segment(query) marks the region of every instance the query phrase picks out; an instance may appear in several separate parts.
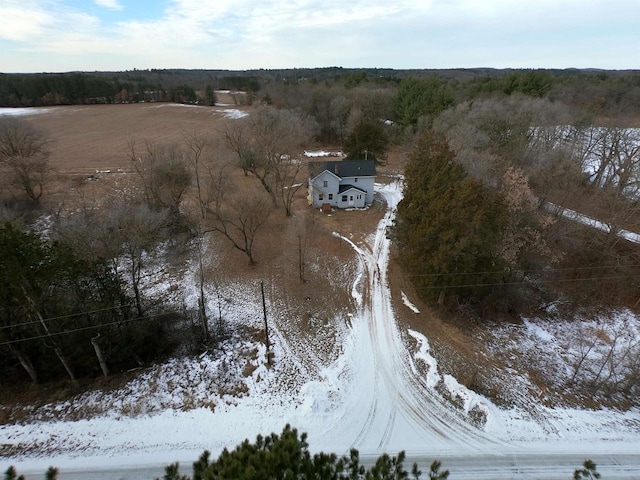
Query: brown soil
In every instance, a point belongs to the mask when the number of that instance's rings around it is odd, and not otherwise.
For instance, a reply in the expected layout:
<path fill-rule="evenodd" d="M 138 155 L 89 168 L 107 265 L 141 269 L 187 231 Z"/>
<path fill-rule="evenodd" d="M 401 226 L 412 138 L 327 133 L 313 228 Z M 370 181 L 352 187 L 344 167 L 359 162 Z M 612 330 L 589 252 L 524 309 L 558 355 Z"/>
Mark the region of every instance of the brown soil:
<path fill-rule="evenodd" d="M 116 170 L 132 171 L 128 156 L 128 143 L 134 140 L 137 145 L 146 142 L 166 143 L 180 142 L 185 134 L 207 132 L 222 128 L 226 120 L 223 108 L 211 107 L 194 107 L 160 103 L 148 104 L 108 105 L 56 107 L 48 113 L 23 117 L 30 123 L 48 132 L 54 142 L 51 162 L 60 173 L 68 175 L 93 173 L 97 170 Z"/>

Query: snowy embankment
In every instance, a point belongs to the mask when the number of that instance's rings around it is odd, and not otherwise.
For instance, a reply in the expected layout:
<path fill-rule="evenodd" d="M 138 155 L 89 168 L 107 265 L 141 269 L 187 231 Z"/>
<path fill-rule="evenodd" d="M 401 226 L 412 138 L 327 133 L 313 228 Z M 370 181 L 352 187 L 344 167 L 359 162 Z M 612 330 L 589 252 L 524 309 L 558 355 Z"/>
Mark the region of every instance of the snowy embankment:
<path fill-rule="evenodd" d="M 633 243 L 640 244 L 640 234 L 623 229 L 618 229 L 614 230 L 611 225 L 579 213 L 573 210 L 568 209 L 552 203 L 547 203 L 546 205 L 548 210 L 553 213 L 564 217 L 568 219 L 596 229 L 606 233 L 614 233 L 620 237 L 625 239 Z"/>
<path fill-rule="evenodd" d="M 404 451 L 437 459 L 451 455 L 510 455 L 578 453 L 587 457 L 595 453 L 635 453 L 640 451 L 640 412 L 586 411 L 565 408 L 553 409 L 540 405 L 528 410 L 518 408 L 500 409 L 485 397 L 467 389 L 451 376 L 443 374 L 430 351 L 427 336 L 398 326 L 387 278 L 389 246 L 386 230 L 393 220 L 395 208 L 402 195 L 401 181 L 376 186 L 377 193 L 389 206 L 375 233 L 358 245 L 347 237 L 340 237 L 353 248 L 359 265 L 352 289 L 355 306 L 346 331 L 338 338 L 341 354 L 329 365 L 315 358 L 299 358 L 285 336 L 274 325 L 272 337 L 276 364 L 269 370 L 265 365 L 265 350 L 261 343 L 248 341 L 226 349 L 218 358 L 206 355 L 190 360 L 175 360 L 146 373 L 121 390 L 107 394 L 96 392 L 81 397 L 76 405 L 51 405 L 47 409 L 90 408 L 99 404 L 112 404 L 113 409 L 79 421 L 43 419 L 29 424 L 1 425 L 0 442 L 6 451 L 23 446 L 30 452 L 26 457 L 3 458 L 3 465 L 15 464 L 20 471 L 43 472 L 51 463 L 63 468 L 100 467 L 191 462 L 206 448 L 216 454 L 260 433 L 280 432 L 287 422 L 309 434 L 310 449 L 346 453 L 355 446 L 364 454 Z M 252 285 L 230 285 L 218 292 L 217 298 L 232 298 L 225 311 L 227 321 L 260 323 L 262 309 Z M 191 286 L 185 300 L 189 305 L 197 302 L 196 290 Z M 247 363 L 238 363 L 237 348 L 249 351 Z M 217 312 L 216 295 L 212 295 L 210 310 Z M 191 278 L 184 285 L 196 285 Z"/>

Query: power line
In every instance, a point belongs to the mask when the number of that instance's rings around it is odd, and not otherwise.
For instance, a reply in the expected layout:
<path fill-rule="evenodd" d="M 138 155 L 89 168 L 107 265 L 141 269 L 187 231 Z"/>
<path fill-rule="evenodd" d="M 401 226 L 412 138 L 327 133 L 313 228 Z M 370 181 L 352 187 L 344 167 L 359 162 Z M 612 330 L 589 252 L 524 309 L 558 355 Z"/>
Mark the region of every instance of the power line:
<path fill-rule="evenodd" d="M 128 305 L 123 305 L 90 311 L 80 312 L 43 319 L 42 321 L 38 320 L 9 325 L 0 326 L 0 330 L 10 328 L 30 325 L 33 324 L 40 324 L 43 322 L 47 322 L 61 319 L 70 318 L 83 315 L 88 315 L 108 311 L 124 308 L 132 307 L 135 304 L 126 304 Z"/>
<path fill-rule="evenodd" d="M 132 319 L 123 320 L 100 324 L 77 328 L 48 334 L 44 334 L 25 338 L 1 342 L 0 346 L 8 345 L 34 340 L 53 337 L 83 331 L 91 330 L 109 326 L 118 325 L 140 321 L 147 320 L 169 314 L 175 314 L 180 313 L 180 311 L 173 311 L 163 312 L 158 314 L 132 318 Z"/>
<path fill-rule="evenodd" d="M 577 267 L 550 268 L 535 270 L 524 270 L 523 274 L 551 273 L 556 272 L 584 271 L 595 270 L 612 270 L 626 268 L 640 268 L 640 264 L 631 264 L 627 265 L 617 265 L 599 266 Z M 508 274 L 509 272 L 496 270 L 494 271 L 465 272 L 452 272 L 434 273 L 414 274 L 388 275 L 387 278 L 429 277 L 446 276 L 463 276 L 486 275 L 499 275 Z"/>
<path fill-rule="evenodd" d="M 89 311 L 85 311 L 43 319 L 42 322 L 37 320 L 8 325 L 0 326 L 0 330 L 24 326 L 85 315 L 87 315 L 136 306 L 133 303 Z M 481 271 L 479 272 L 451 272 L 435 273 L 413 274 L 387 275 L 387 278 L 409 278 L 432 277 L 468 276 L 487 275 L 501 275 L 507 273 L 503 271 Z M 597 266 L 575 267 L 549 268 L 538 270 L 527 270 L 522 273 L 526 274 L 558 272 L 599 270 L 623 268 L 639 268 L 640 264 L 630 264 L 626 265 L 617 265 Z M 567 279 L 537 279 L 535 283 L 544 283 L 559 282 L 563 283 L 570 282 L 608 280 L 612 279 L 633 278 L 640 275 L 640 273 L 632 275 L 602 277 L 591 277 Z M 516 285 L 531 283 L 524 281 L 448 285 L 450 286 L 417 287 L 423 289 L 456 288 L 487 286 Z"/>
<path fill-rule="evenodd" d="M 513 282 L 479 283 L 473 284 L 444 285 L 438 286 L 431 286 L 413 287 L 417 290 L 448 289 L 451 288 L 465 288 L 474 287 L 497 286 L 507 286 L 528 284 L 533 282 L 521 281 L 515 281 Z M 635 278 L 640 277 L 640 273 L 633 275 L 627 275 L 603 277 L 564 279 L 556 279 L 538 280 L 534 283 L 567 283 L 576 282 L 595 281 L 619 279 Z"/>

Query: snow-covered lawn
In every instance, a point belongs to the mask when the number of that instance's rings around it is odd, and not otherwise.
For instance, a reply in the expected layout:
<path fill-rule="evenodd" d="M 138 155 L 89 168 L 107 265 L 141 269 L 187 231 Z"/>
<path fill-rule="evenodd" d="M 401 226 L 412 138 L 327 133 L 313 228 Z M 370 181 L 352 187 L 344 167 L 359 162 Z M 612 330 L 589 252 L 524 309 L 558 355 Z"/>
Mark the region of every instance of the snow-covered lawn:
<path fill-rule="evenodd" d="M 346 323 L 334 333 L 336 354 L 326 361 L 289 335 L 272 325 L 274 367 L 267 368 L 265 347 L 258 341 L 244 338 L 222 345 L 217 354 L 174 360 L 147 370 L 117 392 L 89 392 L 72 401 L 49 405 L 42 409 L 36 422 L 0 425 L 0 444 L 6 454 L 23 449 L 27 454 L 3 458 L 3 463 L 16 465 L 19 471 L 44 471 L 51 463 L 61 467 L 135 465 L 194 461 L 205 448 L 216 454 L 260 433 L 280 432 L 287 422 L 309 434 L 310 449 L 346 453 L 353 446 L 365 454 L 406 450 L 412 454 L 514 455 L 529 452 L 548 453 L 577 452 L 586 456 L 595 453 L 636 453 L 640 451 L 640 412 L 636 409 L 627 411 L 550 408 L 544 405 L 499 407 L 485 397 L 464 387 L 453 377 L 441 371 L 424 334 L 400 326 L 395 319 L 395 308 L 416 308 L 406 295 L 394 304 L 386 277 L 390 241 L 385 234 L 402 194 L 401 182 L 376 186 L 376 192 L 386 200 L 389 209 L 373 234 L 359 244 L 342 237 L 354 250 L 357 266 L 352 285 L 353 304 Z M 566 349 L 569 337 L 562 333 L 562 323 L 553 331 L 533 319 L 504 335 L 528 349 L 537 348 L 558 358 L 558 365 L 571 364 L 579 350 Z M 224 321 L 260 326 L 262 307 L 251 285 L 227 285 L 220 297 L 230 299 Z M 629 338 L 638 338 L 638 319 L 629 316 Z M 194 288 L 189 286 L 185 300 L 190 305 L 198 300 Z M 192 266 L 185 276 L 185 285 L 194 285 Z M 84 413 L 85 419 L 74 420 L 71 412 Z M 519 378 L 524 385 L 534 385 L 529 378 Z M 507 379 L 516 382 L 516 373 Z"/>

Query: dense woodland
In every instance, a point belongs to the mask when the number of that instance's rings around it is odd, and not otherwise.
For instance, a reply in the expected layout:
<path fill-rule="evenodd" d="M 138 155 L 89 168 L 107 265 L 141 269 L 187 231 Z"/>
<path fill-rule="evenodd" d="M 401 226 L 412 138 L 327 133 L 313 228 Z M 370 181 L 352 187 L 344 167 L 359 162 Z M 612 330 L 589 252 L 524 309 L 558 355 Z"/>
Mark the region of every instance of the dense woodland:
<path fill-rule="evenodd" d="M 569 310 L 639 306 L 638 246 L 617 235 L 623 229 L 639 232 L 640 146 L 640 122 L 640 72 L 565 70 L 461 70 L 437 71 L 323 69 L 243 72 L 162 70 L 102 73 L 0 75 L 0 106 L 25 106 L 163 101 L 214 104 L 216 89 L 243 90 L 238 102 L 253 104 L 251 114 L 224 131 L 222 144 L 195 135 L 176 145 L 130 144 L 130 156 L 138 177 L 136 190 L 66 215 L 46 210 L 42 199 L 52 172 L 48 163 L 53 138 L 17 119 L 0 120 L 0 167 L 2 171 L 3 224 L 0 230 L 0 377 L 36 381 L 103 375 L 155 361 L 181 345 L 208 345 L 217 335 L 205 306 L 203 258 L 208 237 L 214 234 L 243 254 L 250 265 L 256 264 L 254 243 L 272 214 L 288 217 L 306 174 L 295 156 L 311 142 L 341 146 L 350 159 L 369 154 L 384 166 L 389 150 L 407 152 L 405 196 L 392 231 L 398 259 L 422 299 L 467 321 L 510 317 L 558 304 Z M 144 272 L 153 267 L 156 253 L 183 247 L 200 267 L 198 312 L 187 312 L 151 299 L 145 292 Z M 608 234 L 567 219 L 558 206 L 572 209 L 606 224 Z M 233 195 L 234 170 L 257 187 L 252 195 Z"/>

